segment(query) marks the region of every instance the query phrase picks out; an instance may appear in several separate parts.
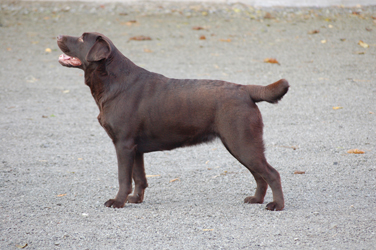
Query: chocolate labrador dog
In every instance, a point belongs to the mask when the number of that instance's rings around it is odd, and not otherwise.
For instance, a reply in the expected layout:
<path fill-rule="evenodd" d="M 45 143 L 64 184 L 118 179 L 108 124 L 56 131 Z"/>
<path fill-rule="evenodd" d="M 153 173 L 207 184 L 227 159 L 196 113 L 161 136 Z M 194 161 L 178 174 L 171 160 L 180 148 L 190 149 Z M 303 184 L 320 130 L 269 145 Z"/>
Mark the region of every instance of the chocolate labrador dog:
<path fill-rule="evenodd" d="M 60 65 L 82 69 L 85 74 L 85 84 L 89 86 L 93 97 L 99 109 L 98 121 L 112 140 L 116 150 L 118 165 L 119 190 L 115 198 L 108 200 L 104 205 L 108 207 L 121 208 L 127 203 L 141 203 L 144 198 L 144 191 L 148 185 L 145 173 L 143 157 L 144 153 L 166 150 L 208 142 L 218 137 L 230 153 L 251 172 L 257 183 L 256 195 L 245 198 L 245 203 L 263 203 L 268 185 L 272 188 L 273 201 L 267 204 L 266 210 L 283 210 L 284 200 L 279 173 L 267 163 L 264 153 L 262 116 L 255 102 L 265 101 L 276 104 L 288 91 L 289 83 L 283 79 L 267 86 L 243 85 L 218 80 L 172 79 L 156 73 L 150 72 L 136 65 L 123 55 L 106 36 L 98 33 L 85 33 L 79 37 L 65 36 L 59 35 L 56 42 L 64 54 L 59 57 Z M 135 184 L 135 189 L 132 196 L 132 178 Z"/>

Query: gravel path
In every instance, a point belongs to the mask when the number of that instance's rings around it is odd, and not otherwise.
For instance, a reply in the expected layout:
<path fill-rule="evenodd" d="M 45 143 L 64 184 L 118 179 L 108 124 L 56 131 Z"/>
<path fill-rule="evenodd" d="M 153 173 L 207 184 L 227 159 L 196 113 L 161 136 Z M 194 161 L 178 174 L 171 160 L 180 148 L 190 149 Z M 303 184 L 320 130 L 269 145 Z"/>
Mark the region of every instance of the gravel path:
<path fill-rule="evenodd" d="M 256 9 L 243 5 L 192 5 L 166 4 L 135 5 L 78 3 L 25 3 L 1 2 L 0 19 L 0 249 L 169 249 L 374 249 L 376 242 L 376 162 L 376 7 L 358 8 L 295 9 L 291 8 Z M 270 189 L 263 205 L 244 204 L 243 199 L 255 191 L 255 182 L 249 172 L 226 151 L 219 141 L 201 146 L 147 154 L 144 159 L 149 183 L 144 204 L 128 205 L 123 209 L 110 209 L 103 206 L 104 202 L 115 195 L 118 187 L 115 151 L 110 140 L 97 121 L 98 110 L 88 88 L 83 82 L 83 71 L 61 67 L 57 61 L 60 54 L 55 38 L 57 34 L 79 35 L 85 31 L 98 31 L 108 36 L 127 57 L 146 69 L 176 78 L 212 78 L 247 84 L 269 84 L 281 78 L 289 79 L 291 89 L 279 105 L 259 104 L 265 123 L 264 133 L 267 159 L 281 174 L 286 203 L 285 211 L 273 212 L 265 210 L 265 204 L 272 199 Z M 138 35 L 150 36 L 151 41 L 134 41 L 129 39 Z M 280 64 L 263 63 L 265 58 L 275 58 Z M 349 154 L 352 149 L 360 149 L 365 154 Z M 360 40 L 369 45 L 367 49 L 358 44 Z M 293 174 L 301 170 L 305 174 Z"/>

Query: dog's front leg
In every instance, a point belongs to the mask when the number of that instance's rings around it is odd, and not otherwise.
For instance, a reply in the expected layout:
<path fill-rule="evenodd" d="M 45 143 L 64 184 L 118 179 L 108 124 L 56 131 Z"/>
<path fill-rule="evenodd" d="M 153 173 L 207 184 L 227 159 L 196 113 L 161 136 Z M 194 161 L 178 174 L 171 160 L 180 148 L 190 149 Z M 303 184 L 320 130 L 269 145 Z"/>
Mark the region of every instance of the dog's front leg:
<path fill-rule="evenodd" d="M 136 152 L 136 146 L 128 147 L 129 143 L 125 141 L 119 141 L 115 143 L 114 142 L 116 150 L 118 163 L 118 169 L 119 189 L 118 193 L 115 199 L 111 199 L 106 202 L 105 206 L 109 207 L 120 208 L 124 207 L 127 200 L 128 196 L 132 191 L 132 178 L 133 168 Z"/>
<path fill-rule="evenodd" d="M 143 201 L 144 197 L 144 192 L 148 185 L 145 173 L 144 162 L 142 153 L 136 152 L 135 157 L 133 169 L 133 179 L 135 183 L 134 195 L 129 195 L 127 201 L 130 203 L 140 203 Z"/>

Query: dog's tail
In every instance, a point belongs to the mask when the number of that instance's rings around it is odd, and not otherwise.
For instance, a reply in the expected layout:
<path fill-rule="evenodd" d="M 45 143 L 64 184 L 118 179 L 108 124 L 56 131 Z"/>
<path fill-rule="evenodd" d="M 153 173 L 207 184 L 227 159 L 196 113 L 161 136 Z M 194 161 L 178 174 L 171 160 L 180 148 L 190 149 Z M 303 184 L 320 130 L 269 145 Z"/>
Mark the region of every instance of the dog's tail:
<path fill-rule="evenodd" d="M 258 102 L 265 101 L 271 103 L 277 103 L 287 92 L 289 88 L 289 84 L 288 84 L 287 80 L 283 79 L 280 80 L 267 86 L 255 85 L 245 85 L 246 89 L 248 92 L 251 98 L 254 102 Z"/>

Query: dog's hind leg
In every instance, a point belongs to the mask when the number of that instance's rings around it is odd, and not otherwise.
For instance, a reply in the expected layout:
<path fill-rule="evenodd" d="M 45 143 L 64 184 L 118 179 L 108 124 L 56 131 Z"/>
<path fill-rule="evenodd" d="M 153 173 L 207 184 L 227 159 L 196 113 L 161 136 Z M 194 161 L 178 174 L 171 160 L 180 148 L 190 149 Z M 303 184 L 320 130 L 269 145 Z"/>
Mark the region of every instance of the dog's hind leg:
<path fill-rule="evenodd" d="M 262 178 L 259 174 L 252 170 L 250 170 L 256 182 L 257 186 L 254 196 L 250 196 L 245 198 L 244 201 L 246 203 L 258 203 L 262 204 L 264 201 L 264 199 L 268 186 L 267 182 Z"/>
<path fill-rule="evenodd" d="M 262 136 L 263 132 L 262 131 L 263 127 L 261 115 L 256 105 L 256 107 L 249 110 L 249 108 L 246 116 L 241 118 L 227 115 L 225 119 L 221 121 L 218 132 L 223 143 L 230 153 L 252 173 L 257 183 L 257 188 L 254 196 L 252 196 L 245 198 L 245 203 L 262 203 L 267 189 L 267 184 L 271 187 L 273 194 L 273 201 L 267 204 L 266 209 L 271 210 L 282 210 L 284 207 L 284 200 L 281 183 L 280 175 L 266 160 L 264 153 L 264 148 Z"/>

